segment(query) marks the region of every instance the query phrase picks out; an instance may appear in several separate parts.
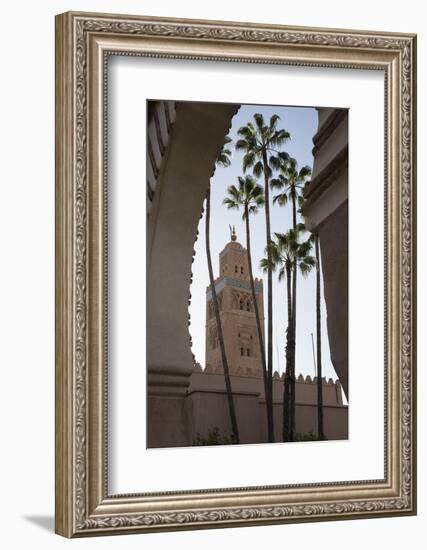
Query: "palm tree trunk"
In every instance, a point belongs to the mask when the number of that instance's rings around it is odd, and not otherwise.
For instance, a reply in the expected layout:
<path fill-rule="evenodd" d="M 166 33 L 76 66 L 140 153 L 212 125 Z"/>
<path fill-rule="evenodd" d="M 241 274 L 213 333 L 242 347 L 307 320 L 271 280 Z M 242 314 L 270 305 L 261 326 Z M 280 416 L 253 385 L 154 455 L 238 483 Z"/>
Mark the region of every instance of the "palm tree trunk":
<path fill-rule="evenodd" d="M 255 287 L 253 275 L 251 253 L 250 229 L 249 220 L 249 212 L 248 205 L 245 203 L 246 240 L 250 281 L 256 321 L 262 366 L 264 386 L 264 389 L 266 396 L 268 391 L 268 382 L 266 366 L 266 362 L 264 342 L 258 305 L 255 291 Z M 270 414 L 271 410 L 266 399 L 267 426 L 268 438 L 269 441 L 274 440 L 274 430 L 273 419 Z"/>
<path fill-rule="evenodd" d="M 291 401 L 290 410 L 290 441 L 294 441 L 296 432 L 295 428 L 296 426 L 296 385 L 295 381 L 296 375 L 296 365 L 295 367 L 296 359 L 296 295 L 297 291 L 296 278 L 296 273 L 294 267 L 293 280 L 293 308 L 292 315 L 291 346 L 291 351 L 290 355 L 291 359 L 290 388 L 291 386 L 290 395 L 291 393 L 290 403 Z"/>
<path fill-rule="evenodd" d="M 224 372 L 228 403 L 230 417 L 232 430 L 232 442 L 237 445 L 240 441 L 236 415 L 232 391 L 228 364 L 225 349 L 224 339 L 220 317 L 218 300 L 215 287 L 210 248 L 210 186 L 209 186 L 206 197 L 206 224 L 205 228 L 206 242 L 206 251 L 211 291 L 215 317 L 217 325 L 219 345 L 220 345 L 221 358 Z"/>
<path fill-rule="evenodd" d="M 290 441 L 291 422 L 290 424 L 291 416 L 290 414 L 291 410 L 290 404 L 291 380 L 291 372 L 292 368 L 291 357 L 292 320 L 292 307 L 291 284 L 291 270 L 288 266 L 286 269 L 287 295 L 288 315 L 288 322 L 286 342 L 286 364 L 284 380 L 283 407 L 283 442 Z"/>
<path fill-rule="evenodd" d="M 267 155 L 265 147 L 262 152 L 264 179 L 265 183 L 264 187 L 265 201 L 266 234 L 267 246 L 267 258 L 268 262 L 267 279 L 267 330 L 267 370 L 268 392 L 266 396 L 269 417 L 273 420 L 273 335 L 272 302 L 273 298 L 272 285 L 272 261 L 271 238 L 270 215 L 269 192 L 269 169 L 267 159 Z M 269 442 L 274 442 L 274 432 L 269 435 Z"/>
<path fill-rule="evenodd" d="M 319 439 L 325 439 L 324 430 L 323 417 L 322 369 L 321 346 L 321 319 L 320 298 L 321 294 L 320 273 L 320 255 L 318 234 L 315 234 L 315 245 L 316 267 L 316 328 L 317 350 L 317 406 L 318 428 L 318 435 Z"/>
<path fill-rule="evenodd" d="M 295 376 L 296 364 L 295 366 L 296 358 L 296 304 L 297 282 L 297 262 L 295 262 L 293 268 L 293 277 L 292 300 L 292 323 L 291 354 L 292 365 L 291 374 L 291 395 L 290 418 L 290 441 L 294 441 L 295 437 L 296 409 L 295 392 Z M 295 231 L 297 222 L 296 217 L 296 202 L 295 189 L 293 186 L 291 190 L 293 217 L 293 228 Z"/>

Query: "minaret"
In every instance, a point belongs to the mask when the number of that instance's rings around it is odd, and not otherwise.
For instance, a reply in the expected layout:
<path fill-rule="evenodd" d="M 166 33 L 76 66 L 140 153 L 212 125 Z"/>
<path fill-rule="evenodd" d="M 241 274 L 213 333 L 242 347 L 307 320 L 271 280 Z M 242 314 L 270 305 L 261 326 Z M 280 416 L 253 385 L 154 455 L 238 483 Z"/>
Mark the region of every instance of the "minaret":
<path fill-rule="evenodd" d="M 231 238 L 219 255 L 219 269 L 220 275 L 215 281 L 215 288 L 217 293 L 227 358 L 231 374 L 262 377 L 261 360 L 258 339 L 258 335 L 249 275 L 247 250 L 237 240 L 234 226 L 231 231 Z M 211 372 L 222 372 L 217 326 L 214 314 L 211 291 L 208 285 L 206 293 L 206 371 Z M 255 289 L 263 334 L 264 330 L 263 285 L 262 279 L 255 279 Z"/>

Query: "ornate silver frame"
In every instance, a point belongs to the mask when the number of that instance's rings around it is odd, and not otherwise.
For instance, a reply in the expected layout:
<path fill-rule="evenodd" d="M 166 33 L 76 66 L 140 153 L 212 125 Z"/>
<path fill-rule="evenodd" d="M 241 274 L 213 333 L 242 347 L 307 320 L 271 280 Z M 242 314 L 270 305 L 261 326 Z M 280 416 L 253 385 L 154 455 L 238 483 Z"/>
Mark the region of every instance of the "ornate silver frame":
<path fill-rule="evenodd" d="M 415 123 L 416 115 L 416 36 L 407 34 L 323 29 L 81 13 L 66 13 L 56 17 L 56 457 L 56 532 L 67 537 L 124 533 L 403 515 L 416 514 L 416 424 L 415 420 L 416 312 Z M 112 54 L 247 62 L 377 69 L 385 72 L 385 110 L 386 130 L 385 149 L 387 204 L 386 228 L 387 260 L 386 417 L 385 476 L 383 480 L 291 486 L 117 496 L 108 495 L 106 484 L 106 463 L 105 324 L 104 251 L 105 105 L 105 58 Z"/>

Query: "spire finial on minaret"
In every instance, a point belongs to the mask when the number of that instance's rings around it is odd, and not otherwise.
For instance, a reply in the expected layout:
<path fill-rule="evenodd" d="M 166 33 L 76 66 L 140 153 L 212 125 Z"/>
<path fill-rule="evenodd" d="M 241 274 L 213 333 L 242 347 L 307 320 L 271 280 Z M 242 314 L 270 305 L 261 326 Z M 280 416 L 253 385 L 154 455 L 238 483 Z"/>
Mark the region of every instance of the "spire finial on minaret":
<path fill-rule="evenodd" d="M 233 224 L 231 231 L 231 239 L 232 241 L 236 241 L 237 239 L 236 234 L 235 227 Z"/>

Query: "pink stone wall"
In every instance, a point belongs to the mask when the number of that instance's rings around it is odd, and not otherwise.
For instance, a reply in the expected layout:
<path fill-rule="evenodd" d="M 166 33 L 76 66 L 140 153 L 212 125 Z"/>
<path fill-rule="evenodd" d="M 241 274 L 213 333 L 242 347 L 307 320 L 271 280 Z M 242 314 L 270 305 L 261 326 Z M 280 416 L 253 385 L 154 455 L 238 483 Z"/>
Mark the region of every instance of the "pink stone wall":
<path fill-rule="evenodd" d="M 192 404 L 194 434 L 206 438 L 210 430 L 218 428 L 221 434 L 230 435 L 230 423 L 224 379 L 223 375 L 197 371 L 192 373 L 189 394 Z M 242 376 L 232 376 L 231 378 L 241 443 L 262 443 L 267 441 L 265 403 L 262 378 Z M 348 439 L 348 407 L 342 403 L 341 388 L 339 382 L 335 383 L 324 381 L 323 388 L 324 410 L 324 427 L 327 440 Z M 317 432 L 317 385 L 308 377 L 304 380 L 301 376 L 296 384 L 296 431 L 302 433 Z M 276 441 L 281 441 L 282 426 L 283 380 L 277 375 L 273 386 Z"/>

